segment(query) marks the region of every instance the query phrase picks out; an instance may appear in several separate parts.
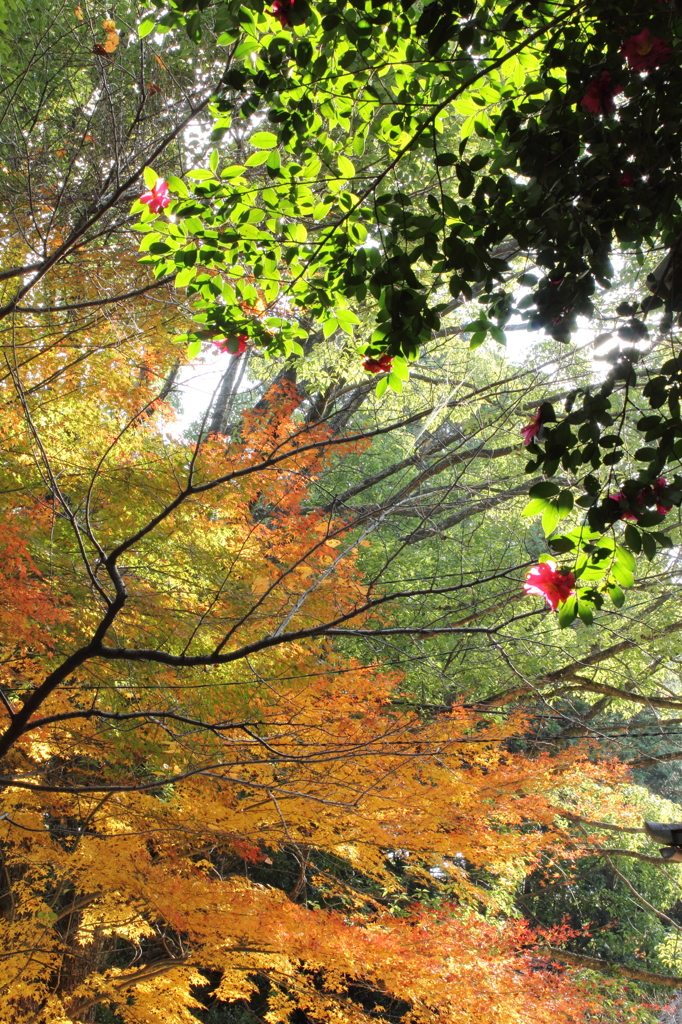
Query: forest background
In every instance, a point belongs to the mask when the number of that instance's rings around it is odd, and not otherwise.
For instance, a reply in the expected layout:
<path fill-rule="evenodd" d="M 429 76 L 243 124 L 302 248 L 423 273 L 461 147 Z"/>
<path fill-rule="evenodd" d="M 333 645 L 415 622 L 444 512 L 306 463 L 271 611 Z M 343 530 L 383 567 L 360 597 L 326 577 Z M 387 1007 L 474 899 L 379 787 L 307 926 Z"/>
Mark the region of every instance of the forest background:
<path fill-rule="evenodd" d="M 675 4 L 447 3 L 264 3 L 80 4 L 5 0 L 0 7 L 1 396 L 1 740 L 0 1019 L 25 1023 L 236 1024 L 331 1021 L 653 1021 L 682 985 L 680 872 L 644 836 L 642 819 L 680 820 L 679 457 L 679 317 L 681 28 Z M 527 573 L 549 561 L 571 592 L 557 611 L 523 589 Z"/>

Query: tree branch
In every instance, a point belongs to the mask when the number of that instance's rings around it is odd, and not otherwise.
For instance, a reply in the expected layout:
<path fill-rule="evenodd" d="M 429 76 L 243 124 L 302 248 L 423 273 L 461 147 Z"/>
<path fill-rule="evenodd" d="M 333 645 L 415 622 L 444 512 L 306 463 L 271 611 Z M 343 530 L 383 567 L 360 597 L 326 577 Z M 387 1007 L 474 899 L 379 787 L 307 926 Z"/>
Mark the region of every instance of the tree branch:
<path fill-rule="evenodd" d="M 682 986 L 682 977 L 669 976 L 609 962 L 602 959 L 573 953 L 550 946 L 539 947 L 539 951 L 554 960 L 575 966 L 608 973 L 615 973 L 626 978 L 671 988 L 677 988 Z"/>

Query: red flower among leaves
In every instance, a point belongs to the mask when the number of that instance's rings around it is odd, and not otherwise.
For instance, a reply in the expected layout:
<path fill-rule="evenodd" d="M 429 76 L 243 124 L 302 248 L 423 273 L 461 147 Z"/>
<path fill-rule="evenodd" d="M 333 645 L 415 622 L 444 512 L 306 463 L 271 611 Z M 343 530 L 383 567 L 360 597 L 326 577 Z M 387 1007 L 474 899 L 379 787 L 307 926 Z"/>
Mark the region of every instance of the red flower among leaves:
<path fill-rule="evenodd" d="M 621 53 L 626 59 L 629 66 L 636 71 L 644 71 L 653 70 L 669 59 L 672 51 L 666 41 L 651 36 L 648 29 L 644 28 L 640 33 L 632 36 L 624 42 L 621 48 Z"/>
<path fill-rule="evenodd" d="M 273 0 L 272 9 L 271 13 L 280 23 L 284 27 L 292 27 L 293 23 L 290 19 L 290 14 L 293 8 L 295 0 Z"/>
<path fill-rule="evenodd" d="M 614 96 L 622 92 L 624 87 L 612 82 L 611 76 L 608 71 L 602 71 L 599 76 L 595 77 L 590 83 L 586 92 L 581 101 L 581 105 L 587 110 L 595 114 L 612 114 L 615 110 L 615 103 Z"/>
<path fill-rule="evenodd" d="M 371 373 L 388 372 L 390 371 L 392 367 L 393 357 L 386 353 L 384 353 L 377 359 L 370 357 L 363 362 L 364 369 Z"/>
<path fill-rule="evenodd" d="M 624 187 L 630 189 L 635 187 L 636 180 L 631 170 L 625 169 L 618 178 L 618 183 Z"/>
<path fill-rule="evenodd" d="M 572 572 L 559 570 L 555 561 L 548 560 L 533 567 L 528 573 L 523 588 L 526 594 L 544 597 L 552 610 L 556 610 L 559 605 L 575 594 L 575 578 Z"/>
<path fill-rule="evenodd" d="M 521 428 L 520 431 L 524 439 L 524 445 L 529 445 L 538 434 L 542 426 L 541 412 L 539 409 L 528 424 Z"/>
<path fill-rule="evenodd" d="M 623 490 L 610 495 L 610 499 L 618 503 L 619 507 L 624 505 L 628 506 L 621 512 L 619 519 L 626 521 L 637 521 L 639 515 L 643 514 L 649 506 L 655 505 L 657 512 L 662 515 L 666 515 L 671 509 L 673 505 L 663 504 L 668 499 L 663 495 L 664 489 L 668 487 L 668 483 L 665 477 L 659 477 L 651 487 L 644 488 L 639 494 L 632 496 L 626 495 Z"/>
<path fill-rule="evenodd" d="M 158 212 L 169 205 L 171 200 L 168 194 L 168 185 L 164 179 L 157 179 L 152 189 L 139 197 L 140 202 L 146 205 L 154 213 Z"/>
<path fill-rule="evenodd" d="M 225 338 L 218 341 L 213 342 L 219 350 L 234 355 L 241 355 L 247 348 L 248 334 L 237 334 L 236 338 L 230 339 Z M 235 340 L 237 344 L 235 350 Z"/>
<path fill-rule="evenodd" d="M 668 483 L 666 477 L 659 477 L 654 484 L 652 489 L 657 511 L 663 515 L 667 514 L 671 509 L 673 505 L 666 505 L 662 503 L 664 499 L 662 493 L 663 489 L 667 487 Z"/>
<path fill-rule="evenodd" d="M 638 495 L 634 497 L 628 497 L 622 490 L 613 494 L 609 495 L 610 499 L 616 502 L 619 507 L 626 505 L 620 515 L 620 519 L 626 521 L 637 521 L 637 516 L 635 512 L 640 513 L 645 511 L 643 495 Z"/>

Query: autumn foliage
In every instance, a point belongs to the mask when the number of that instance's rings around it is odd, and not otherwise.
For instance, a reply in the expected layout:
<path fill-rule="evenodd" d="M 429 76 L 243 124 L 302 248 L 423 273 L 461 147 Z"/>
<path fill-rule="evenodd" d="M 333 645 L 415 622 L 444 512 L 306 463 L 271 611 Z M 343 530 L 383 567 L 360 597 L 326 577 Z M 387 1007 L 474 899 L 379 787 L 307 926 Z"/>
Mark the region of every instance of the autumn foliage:
<path fill-rule="evenodd" d="M 358 547 L 341 519 L 322 515 L 307 504 L 311 484 L 329 456 L 327 427 L 301 426 L 292 389 L 280 384 L 244 420 L 242 440 L 213 436 L 198 447 L 164 438 L 153 416 L 139 420 L 112 398 L 96 423 L 86 391 L 67 417 L 38 417 L 44 465 L 52 489 L 5 498 L 0 594 L 3 605 L 2 687 L 6 694 L 3 816 L 0 825 L 6 883 L 1 916 L 0 1018 L 24 1023 L 88 1021 L 105 1006 L 129 1024 L 191 1024 L 201 991 L 229 1005 L 265 993 L 268 1021 L 284 1020 L 296 1009 L 310 1020 L 360 1021 L 392 1007 L 406 1021 L 570 1021 L 588 1011 L 590 1000 L 568 976 L 551 968 L 526 924 L 499 916 L 500 906 L 463 870 L 466 863 L 495 876 L 513 862 L 529 866 L 560 841 L 553 798 L 557 783 L 592 771 L 579 753 L 551 759 L 511 753 L 506 744 L 523 723 L 489 721 L 461 707 L 427 720 L 401 703 L 402 674 L 344 652 L 334 639 L 334 623 L 364 626 L 390 621 L 390 612 L 374 604 L 356 565 Z M 437 908 L 401 903 L 402 877 L 430 883 L 435 869 L 450 880 Z M 19 467 L 25 461 L 36 422 L 4 418 L 5 444 Z M 117 596 L 105 574 L 108 554 L 123 547 L 118 568 L 126 596 L 109 631 L 100 630 Z M 57 686 L 45 682 L 77 651 L 86 652 Z M 15 726 L 28 697 L 35 710 L 19 733 Z M 185 494 L 182 481 L 190 471 L 195 491 Z M 343 442 L 334 452 L 357 450 L 358 442 Z M 70 370 L 64 370 L 58 385 L 68 392 Z M 93 356 L 91 387 L 98 388 L 97 365 Z M 172 510 L 147 530 L 161 508 Z"/>

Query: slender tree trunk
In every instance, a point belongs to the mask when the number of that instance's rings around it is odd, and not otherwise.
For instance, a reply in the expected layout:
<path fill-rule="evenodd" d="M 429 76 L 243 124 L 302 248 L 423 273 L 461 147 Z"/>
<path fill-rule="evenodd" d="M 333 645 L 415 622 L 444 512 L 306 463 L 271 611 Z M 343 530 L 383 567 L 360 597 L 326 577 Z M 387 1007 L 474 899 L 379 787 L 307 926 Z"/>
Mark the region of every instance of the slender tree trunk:
<path fill-rule="evenodd" d="M 234 402 L 234 398 L 238 391 L 243 379 L 248 359 L 247 352 L 240 356 L 231 358 L 230 363 L 223 377 L 218 395 L 216 399 L 209 427 L 209 434 L 221 434 L 225 433 Z"/>

